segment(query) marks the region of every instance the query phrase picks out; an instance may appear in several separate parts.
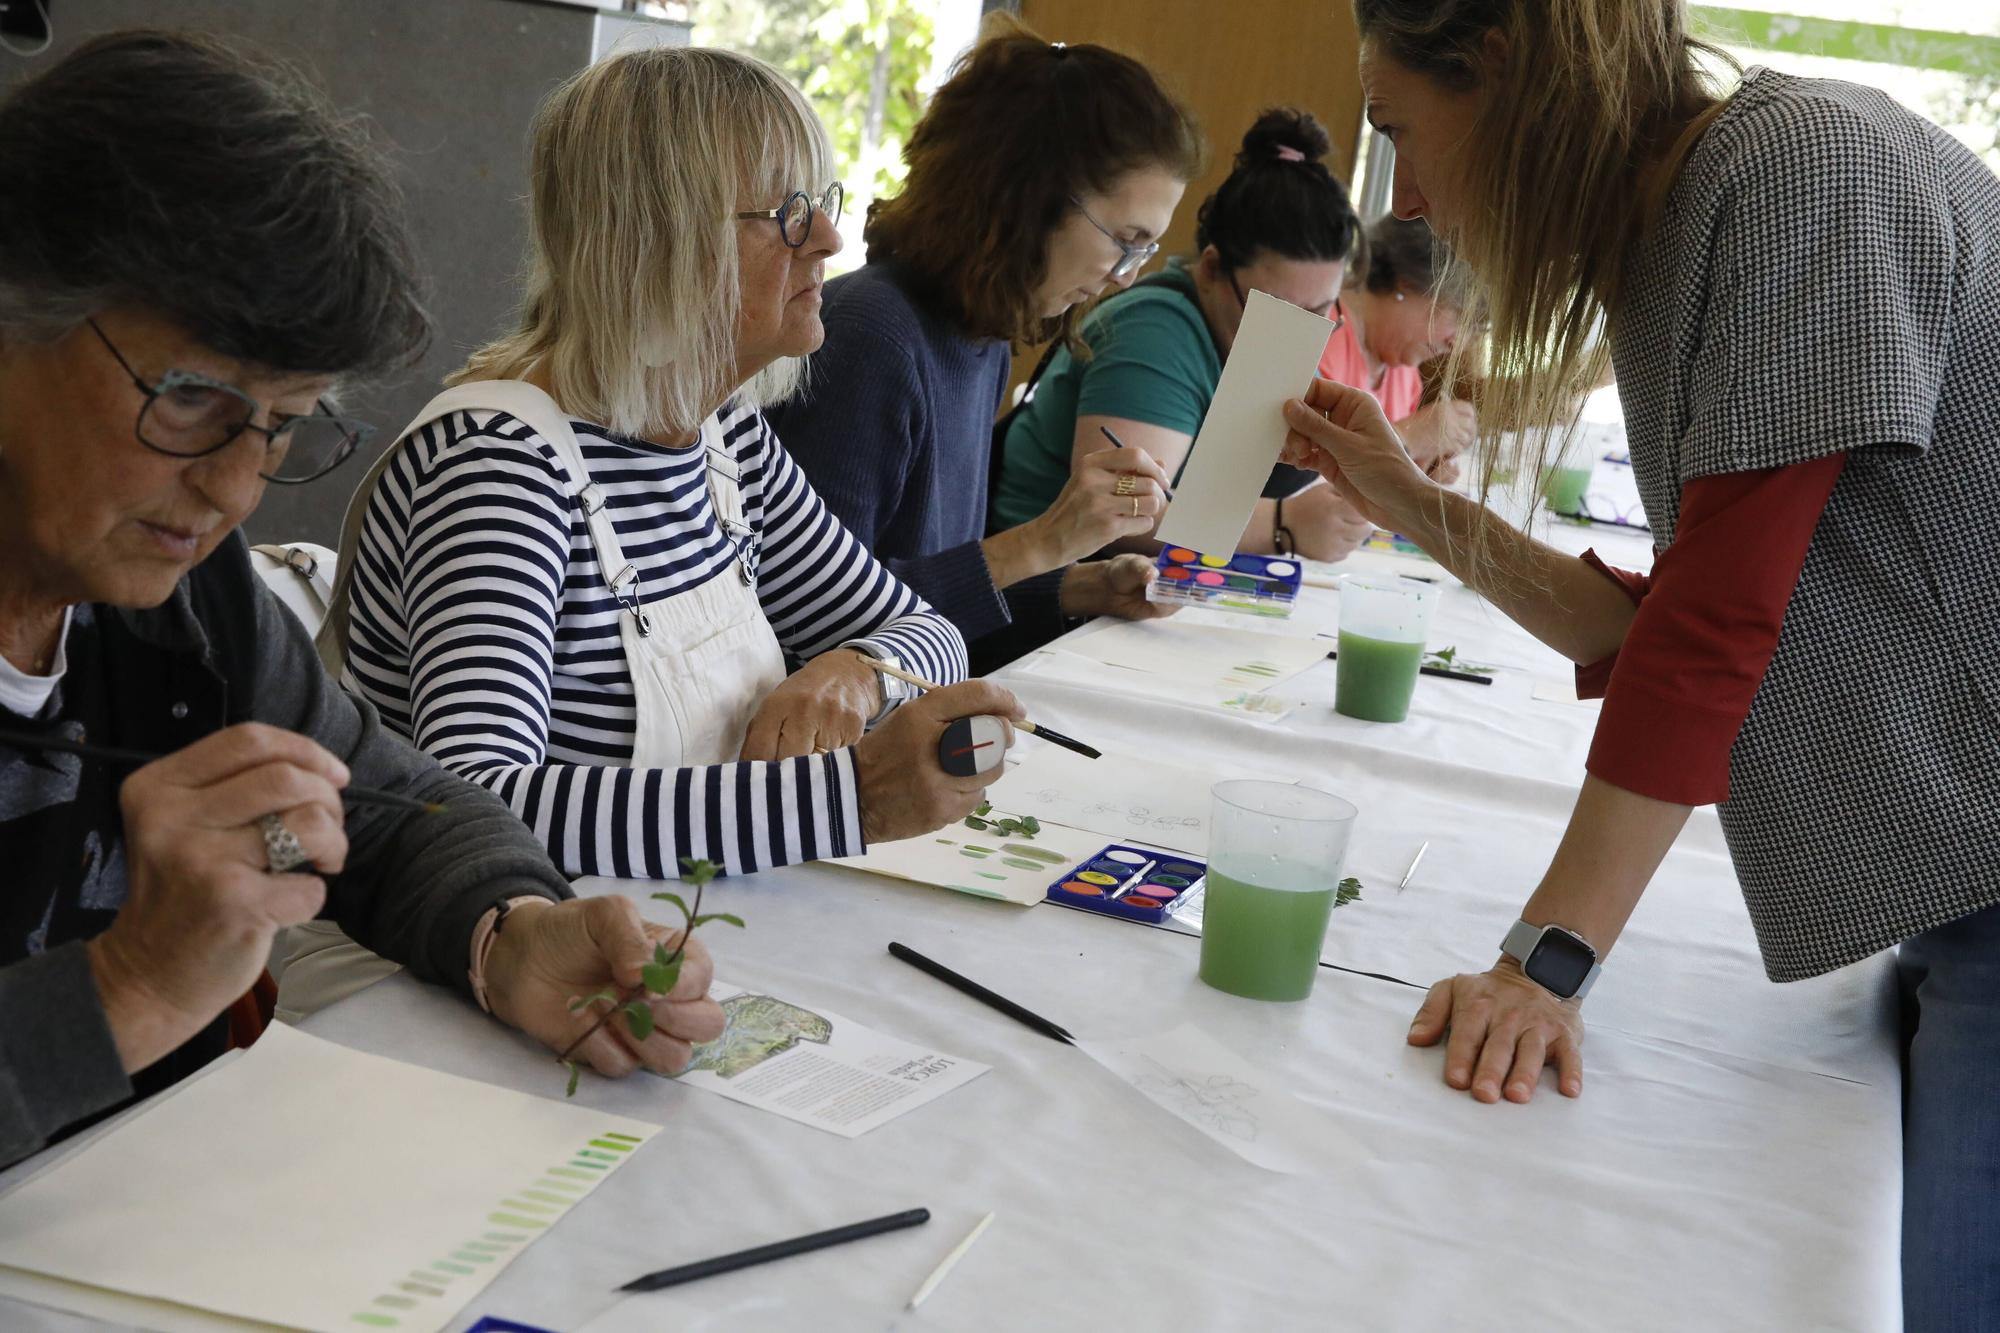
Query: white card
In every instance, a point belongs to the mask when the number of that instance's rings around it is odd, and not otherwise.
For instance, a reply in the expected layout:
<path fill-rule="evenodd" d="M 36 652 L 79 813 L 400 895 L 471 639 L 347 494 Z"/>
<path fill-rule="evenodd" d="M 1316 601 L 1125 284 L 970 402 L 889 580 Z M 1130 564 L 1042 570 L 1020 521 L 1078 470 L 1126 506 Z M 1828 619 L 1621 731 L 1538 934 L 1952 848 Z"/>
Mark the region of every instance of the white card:
<path fill-rule="evenodd" d="M 244 1055 L 168 1094 L 0 1199 L 0 1264 L 108 1291 L 291 1328 L 346 1333 L 373 1327 L 420 1333 L 442 1328 L 514 1258 L 658 1130 L 653 1125 L 373 1056 L 274 1023 Z M 35 1299 L 68 1306 L 51 1283 Z"/>
<path fill-rule="evenodd" d="M 674 1080 L 845 1137 L 856 1137 L 927 1103 L 988 1071 L 985 1065 L 896 1039 L 824 1010 L 809 1010 L 791 1001 L 717 982 L 709 992 L 722 1006 L 729 1021 L 722 1038 L 695 1048 L 694 1063 Z"/>
<path fill-rule="evenodd" d="M 918 837 L 876 844 L 861 856 L 829 860 L 831 864 L 1025 906 L 1043 902 L 1049 885 L 1100 850 L 1106 840 L 1098 835 L 1051 824 L 1032 834 L 1000 831 L 995 821 L 1037 813 L 1012 809 L 994 797 L 984 831 L 969 827 L 962 821 Z"/>
<path fill-rule="evenodd" d="M 1174 851 L 1199 859 L 1206 859 L 1213 783 L 1226 775 L 1107 752 L 1095 760 L 1050 747 L 1027 757 L 988 789 L 995 806 L 1100 835 L 1105 842 L 1133 842 Z"/>
<path fill-rule="evenodd" d="M 1333 322 L 1258 290 L 1251 291 L 1226 365 L 1171 502 L 1156 533 L 1161 542 L 1220 556 L 1233 553 L 1287 437 L 1282 404 L 1307 393 L 1334 329 Z"/>
<path fill-rule="evenodd" d="M 1081 1041 L 1080 1048 L 1160 1107 L 1244 1159 L 1267 1170 L 1287 1174 L 1317 1174 L 1368 1155 L 1334 1120 L 1297 1099 L 1278 1079 L 1253 1066 L 1202 1029 L 1184 1023 L 1175 1029 L 1127 1039 Z"/>

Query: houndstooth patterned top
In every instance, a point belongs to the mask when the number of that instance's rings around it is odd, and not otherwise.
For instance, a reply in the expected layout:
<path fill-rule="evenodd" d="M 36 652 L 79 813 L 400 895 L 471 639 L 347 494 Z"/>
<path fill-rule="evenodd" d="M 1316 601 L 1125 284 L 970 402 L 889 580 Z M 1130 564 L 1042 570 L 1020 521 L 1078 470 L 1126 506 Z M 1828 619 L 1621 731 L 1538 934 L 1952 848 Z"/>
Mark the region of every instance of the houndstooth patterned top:
<path fill-rule="evenodd" d="M 1673 542 L 1682 488 L 1696 477 L 1793 465 L 1842 450 L 1850 456 L 1815 532 L 1775 653 L 1731 753 L 1729 798 L 1718 808 L 1770 978 L 1781 982 L 1818 975 L 2000 900 L 2000 315 L 2000 180 L 1958 141 L 1868 87 L 1753 70 L 1692 152 L 1657 224 L 1638 245 L 1612 341 L 1636 476 L 1659 548 Z"/>

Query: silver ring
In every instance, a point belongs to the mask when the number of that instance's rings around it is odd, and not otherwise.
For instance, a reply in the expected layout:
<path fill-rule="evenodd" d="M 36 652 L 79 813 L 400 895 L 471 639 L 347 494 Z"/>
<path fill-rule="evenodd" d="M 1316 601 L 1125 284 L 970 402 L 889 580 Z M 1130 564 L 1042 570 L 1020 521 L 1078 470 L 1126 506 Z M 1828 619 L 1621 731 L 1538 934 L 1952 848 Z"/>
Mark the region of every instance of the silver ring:
<path fill-rule="evenodd" d="M 257 821 L 265 842 L 269 872 L 276 874 L 286 873 L 308 863 L 310 859 L 297 838 L 286 826 L 278 815 L 274 813 L 261 816 Z"/>

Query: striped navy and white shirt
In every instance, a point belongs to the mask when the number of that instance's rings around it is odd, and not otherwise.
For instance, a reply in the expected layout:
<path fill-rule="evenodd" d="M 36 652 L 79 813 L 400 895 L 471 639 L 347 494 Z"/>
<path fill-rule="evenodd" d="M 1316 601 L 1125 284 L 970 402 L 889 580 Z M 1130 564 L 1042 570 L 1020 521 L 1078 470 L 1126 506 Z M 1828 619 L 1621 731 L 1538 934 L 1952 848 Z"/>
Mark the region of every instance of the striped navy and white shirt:
<path fill-rule="evenodd" d="M 454 771 L 495 791 L 541 837 L 565 873 L 670 879 L 682 858 L 703 858 L 733 873 L 861 851 L 860 810 L 852 750 L 774 762 L 731 762 L 669 770 L 632 768 L 636 704 L 619 636 L 619 614 L 554 448 L 507 413 L 478 411 L 443 417 L 415 434 L 385 471 L 370 503 L 356 558 L 348 667 L 352 684 L 379 708 L 386 722 Z M 755 409 L 724 406 L 718 420 L 739 463 L 745 520 L 762 535 L 756 594 L 787 656 L 801 661 L 843 645 L 873 648 L 934 681 L 963 680 L 967 656 L 960 633 L 878 563 L 828 511 Z M 736 572 L 735 549 L 715 519 L 701 447 L 666 449 L 573 421 L 578 442 L 649 604 Z"/>

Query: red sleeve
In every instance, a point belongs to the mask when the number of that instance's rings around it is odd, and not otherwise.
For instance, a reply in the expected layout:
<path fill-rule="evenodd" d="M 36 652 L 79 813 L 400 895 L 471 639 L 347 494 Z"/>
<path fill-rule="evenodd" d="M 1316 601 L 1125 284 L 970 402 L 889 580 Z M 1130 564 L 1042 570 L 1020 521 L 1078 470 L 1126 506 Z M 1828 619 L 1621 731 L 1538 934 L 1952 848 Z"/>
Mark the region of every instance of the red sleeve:
<path fill-rule="evenodd" d="M 1585 551 L 1581 557 L 1584 563 L 1618 585 L 1635 605 L 1641 603 L 1650 589 L 1651 577 L 1646 574 L 1608 566 L 1592 549 Z M 1593 663 L 1577 666 L 1575 688 L 1579 699 L 1598 699 L 1605 695 L 1618 654 L 1614 653 Z"/>
<path fill-rule="evenodd" d="M 1606 782 L 1660 800 L 1697 806 L 1727 799 L 1730 752 L 1773 655 L 1812 537 L 1847 457 L 1844 452 L 1786 467 L 1697 478 L 1684 489 L 1676 538 L 1643 584 L 1585 557 L 1631 592 L 1640 607 L 1615 658 L 1578 670 L 1580 695 L 1585 676 L 1602 668 L 1609 684 L 1587 762 L 1587 771 Z"/>

